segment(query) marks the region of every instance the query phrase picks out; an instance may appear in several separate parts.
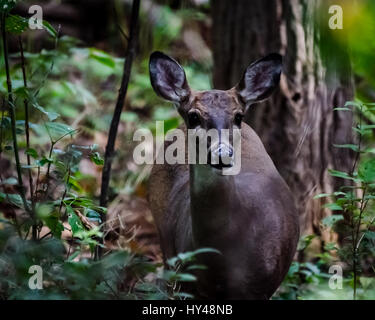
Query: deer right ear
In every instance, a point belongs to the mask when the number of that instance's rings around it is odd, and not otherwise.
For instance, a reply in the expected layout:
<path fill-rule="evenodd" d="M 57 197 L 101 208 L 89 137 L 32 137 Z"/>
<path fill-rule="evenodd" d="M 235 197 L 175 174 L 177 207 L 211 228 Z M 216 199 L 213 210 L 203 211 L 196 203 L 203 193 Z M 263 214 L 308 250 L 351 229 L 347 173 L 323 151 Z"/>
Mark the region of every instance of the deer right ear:
<path fill-rule="evenodd" d="M 235 87 L 238 94 L 247 107 L 253 103 L 267 99 L 279 85 L 281 70 L 282 72 L 282 56 L 276 53 L 268 55 L 265 57 L 256 61 L 249 65 L 244 73 L 243 77 L 239 84 Z"/>
<path fill-rule="evenodd" d="M 166 55 L 161 52 L 156 51 L 151 54 L 150 58 L 149 67 L 151 83 L 154 90 L 157 94 L 165 99 L 178 103 L 182 102 L 188 97 L 190 93 L 190 89 L 187 82 L 185 73 L 182 67 L 173 59 Z"/>

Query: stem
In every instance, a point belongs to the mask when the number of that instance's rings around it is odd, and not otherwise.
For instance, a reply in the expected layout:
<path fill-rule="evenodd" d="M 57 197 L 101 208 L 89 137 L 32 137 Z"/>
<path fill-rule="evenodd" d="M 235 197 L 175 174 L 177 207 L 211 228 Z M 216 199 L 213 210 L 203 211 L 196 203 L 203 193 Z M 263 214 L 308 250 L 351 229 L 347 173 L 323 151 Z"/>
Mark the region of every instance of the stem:
<path fill-rule="evenodd" d="M 40 178 L 40 166 L 38 166 L 37 173 L 36 188 L 35 187 L 34 199 L 37 199 L 38 195 L 39 182 Z"/>
<path fill-rule="evenodd" d="M 359 136 L 358 147 L 358 151 L 355 158 L 351 172 L 351 176 L 353 176 L 354 172 L 355 169 L 359 160 L 361 151 L 362 135 L 360 132 Z M 359 127 L 361 130 L 362 122 L 362 104 L 361 106 L 359 122 Z"/>
<path fill-rule="evenodd" d="M 135 54 L 137 40 L 140 0 L 133 0 L 131 17 L 129 41 L 125 60 L 122 80 L 121 85 L 110 128 L 105 154 L 100 197 L 100 206 L 105 207 L 107 204 L 108 190 L 111 173 L 112 162 L 114 155 L 114 149 L 120 118 L 126 95 L 130 78 L 132 64 Z M 102 221 L 105 222 L 105 215 L 101 214 Z M 99 245 L 98 254 L 101 255 L 101 250 Z"/>
<path fill-rule="evenodd" d="M 59 208 L 59 215 L 61 218 L 61 212 L 65 198 L 67 194 L 69 186 L 71 171 L 71 170 L 70 166 L 69 166 L 67 174 L 66 185 L 64 191 Z"/>
<path fill-rule="evenodd" d="M 123 75 L 121 85 L 110 128 L 108 140 L 105 153 L 105 160 L 103 169 L 101 190 L 100 201 L 100 205 L 104 207 L 107 205 L 107 199 L 109 182 L 111 173 L 111 169 L 114 151 L 114 147 L 116 139 L 120 118 L 126 95 L 131 71 L 132 62 L 135 55 L 135 49 L 137 38 L 138 18 L 139 12 L 140 0 L 134 0 L 133 2 L 131 19 L 129 43 L 125 61 Z"/>
<path fill-rule="evenodd" d="M 352 222 L 352 252 L 353 274 L 353 299 L 356 300 L 357 292 L 357 281 L 358 275 L 357 271 L 358 255 L 358 250 L 357 245 L 358 241 L 361 222 L 363 212 L 366 205 L 364 205 L 364 199 L 366 192 L 366 186 L 363 190 L 360 207 L 360 212 L 359 219 L 356 225 L 353 213 L 351 218 Z M 351 172 L 351 176 L 353 176 L 355 168 L 356 168 L 357 164 L 360 159 L 361 148 L 362 138 L 361 132 L 359 135 L 358 148 Z M 362 121 L 362 104 L 359 117 L 359 129 L 361 129 Z M 354 201 L 352 201 L 352 206 L 354 206 Z"/>
<path fill-rule="evenodd" d="M 32 171 L 29 167 L 28 173 L 30 193 L 31 207 L 31 219 L 33 220 L 32 231 L 32 239 L 36 241 L 37 235 L 37 226 L 35 218 L 35 208 L 33 184 Z M 27 151 L 30 149 L 30 140 L 29 117 L 29 111 L 28 100 L 24 99 L 25 126 L 26 144 Z M 25 89 L 27 89 L 27 82 L 25 62 L 24 52 L 22 42 L 21 35 L 18 39 L 19 41 L 19 45 L 21 56 L 21 67 L 23 76 L 23 80 Z M 30 167 L 31 164 L 31 159 L 29 154 L 27 154 L 27 165 Z"/>
<path fill-rule="evenodd" d="M 50 171 L 51 166 L 51 162 L 49 161 L 47 166 L 46 181 L 46 187 L 45 192 L 47 192 L 49 183 Z M 50 160 L 52 156 L 52 154 L 55 144 L 52 140 L 51 143 L 51 144 L 49 152 L 48 160 Z"/>
<path fill-rule="evenodd" d="M 78 130 L 73 130 L 65 134 L 55 141 L 53 141 L 51 136 L 50 135 L 51 143 L 48 159 L 50 160 L 51 159 L 54 148 L 59 141 L 60 141 L 67 136 L 72 134 Z M 49 161 L 47 166 L 46 181 L 44 190 L 45 196 L 46 198 L 48 194 L 47 193 L 49 185 L 50 175 L 51 166 L 51 162 Z M 49 133 L 48 129 L 47 130 Z"/>
<path fill-rule="evenodd" d="M 26 199 L 23 184 L 19 154 L 17 139 L 16 128 L 16 118 L 15 109 L 12 90 L 12 86 L 9 68 L 9 62 L 7 40 L 5 26 L 5 20 L 6 16 L 3 13 L 1 21 L 2 32 L 3 42 L 3 48 L 5 67 L 7 83 L 8 99 L 8 104 L 11 121 L 12 132 L 13 146 L 17 172 L 18 182 L 18 190 L 22 200 L 24 207 L 27 212 L 30 212 Z"/>
<path fill-rule="evenodd" d="M 5 108 L 5 97 L 2 98 L 2 103 L 1 108 L 2 112 L 0 126 L 0 158 L 2 153 L 3 149 L 2 151 L 3 137 L 3 123 Z"/>

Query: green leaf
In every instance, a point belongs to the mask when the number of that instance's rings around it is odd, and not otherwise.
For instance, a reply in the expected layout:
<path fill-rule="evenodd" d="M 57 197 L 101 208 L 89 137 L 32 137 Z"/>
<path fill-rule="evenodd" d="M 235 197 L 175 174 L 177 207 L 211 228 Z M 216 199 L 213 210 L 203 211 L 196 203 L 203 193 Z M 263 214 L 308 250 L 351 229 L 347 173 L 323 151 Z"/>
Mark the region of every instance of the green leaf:
<path fill-rule="evenodd" d="M 349 108 L 342 107 L 338 107 L 333 109 L 335 111 L 353 111 Z"/>
<path fill-rule="evenodd" d="M 183 273 L 178 273 L 175 278 L 175 280 L 182 282 L 193 282 L 197 280 L 196 276 L 192 275 L 193 274 Z"/>
<path fill-rule="evenodd" d="M 362 106 L 363 105 L 359 102 L 353 101 L 347 101 L 344 106 L 346 107 L 350 106 L 352 107 L 361 108 Z"/>
<path fill-rule="evenodd" d="M 103 258 L 100 262 L 100 263 L 106 271 L 107 270 L 114 267 L 124 267 L 128 265 L 131 260 L 131 256 L 128 252 L 124 251 L 117 251 Z"/>
<path fill-rule="evenodd" d="M 351 177 L 348 173 L 341 171 L 329 169 L 330 170 L 328 170 L 331 175 L 335 177 L 343 178 L 344 179 L 355 180 L 355 178 Z"/>
<path fill-rule="evenodd" d="M 334 242 L 329 242 L 325 244 L 324 249 L 328 251 L 337 250 L 339 249 L 336 247 L 336 243 Z"/>
<path fill-rule="evenodd" d="M 342 215 L 330 215 L 332 216 L 328 216 L 323 219 L 322 220 L 322 224 L 324 227 L 328 227 L 331 228 L 335 223 L 344 219 Z"/>
<path fill-rule="evenodd" d="M 172 281 L 191 282 L 196 281 L 196 277 L 194 275 L 186 273 L 178 273 L 174 271 L 170 270 L 164 270 L 163 275 L 163 279 L 167 281 Z"/>
<path fill-rule="evenodd" d="M 342 210 L 344 209 L 339 205 L 336 203 L 329 203 L 327 204 L 326 204 L 322 207 L 327 208 L 333 211 Z"/>
<path fill-rule="evenodd" d="M 50 112 L 47 111 L 41 106 L 36 102 L 34 102 L 33 101 L 32 106 L 44 114 L 48 117 L 49 121 L 53 121 L 57 119 L 60 115 L 57 113 L 52 111 Z"/>
<path fill-rule="evenodd" d="M 192 270 L 205 270 L 208 268 L 204 265 L 191 265 L 186 268 L 187 271 Z"/>
<path fill-rule="evenodd" d="M 317 199 L 327 197 L 331 197 L 332 195 L 333 194 L 323 193 L 321 194 L 319 194 L 313 197 L 315 198 L 312 199 Z"/>
<path fill-rule="evenodd" d="M 103 165 L 104 165 L 104 160 L 99 153 L 100 152 L 96 152 L 92 153 L 90 157 L 91 161 L 95 163 L 95 164 L 100 166 Z"/>
<path fill-rule="evenodd" d="M 358 176 L 365 182 L 369 183 L 374 181 L 375 179 L 375 159 L 371 159 L 361 163 L 361 164 L 358 171 Z"/>
<path fill-rule="evenodd" d="M 55 210 L 53 206 L 49 205 L 42 205 L 37 208 L 37 212 L 39 219 L 41 219 L 47 226 L 50 230 L 53 236 L 60 239 L 61 237 L 62 232 L 64 231 L 64 227 L 62 223 L 59 218 L 59 213 Z"/>
<path fill-rule="evenodd" d="M 76 130 L 67 125 L 62 123 L 52 122 L 46 122 L 45 125 L 46 128 L 50 137 L 53 142 L 56 142 L 66 136 L 71 135 L 71 137 Z"/>
<path fill-rule="evenodd" d="M 80 250 L 75 251 L 73 254 L 71 254 L 67 260 L 69 262 L 71 262 L 77 257 L 81 254 Z"/>
<path fill-rule="evenodd" d="M 49 159 L 49 158 L 44 157 L 40 160 L 37 160 L 36 163 L 38 166 L 42 167 L 46 164 L 51 163 L 53 163 L 53 159 Z"/>
<path fill-rule="evenodd" d="M 18 15 L 9 15 L 6 19 L 6 31 L 10 33 L 18 35 L 23 33 L 28 27 L 28 19 L 22 17 Z"/>
<path fill-rule="evenodd" d="M 14 8 L 16 4 L 16 0 L 0 0 L 0 12 L 3 13 L 7 13 L 11 11 Z"/>
<path fill-rule="evenodd" d="M 51 24 L 45 20 L 43 20 L 43 26 L 44 28 L 52 37 L 57 38 L 58 34 L 57 32 Z"/>
<path fill-rule="evenodd" d="M 300 267 L 300 265 L 297 261 L 293 261 L 288 271 L 288 276 L 292 276 L 298 272 Z"/>
<path fill-rule="evenodd" d="M 2 201 L 6 201 L 11 204 L 19 208 L 24 209 L 24 207 L 22 199 L 20 195 L 18 194 L 7 194 L 0 192 L 0 200 Z"/>
<path fill-rule="evenodd" d="M 36 150 L 32 148 L 27 149 L 25 150 L 25 154 L 30 156 L 34 158 L 35 159 L 39 158 L 38 157 L 38 154 Z"/>
<path fill-rule="evenodd" d="M 86 208 L 85 209 L 85 216 L 90 219 L 90 220 L 99 222 L 99 223 L 103 222 L 101 220 L 101 214 L 96 211 L 92 209 Z"/>
<path fill-rule="evenodd" d="M 114 58 L 105 52 L 94 48 L 90 48 L 89 51 L 89 57 L 112 69 L 114 69 L 116 65 Z"/>
<path fill-rule="evenodd" d="M 360 151 L 359 150 L 359 147 L 357 145 L 351 144 L 333 144 L 334 147 L 341 148 L 345 148 L 350 149 L 356 152 Z"/>
<path fill-rule="evenodd" d="M 138 117 L 137 113 L 129 111 L 123 111 L 121 115 L 121 120 L 125 122 L 138 122 L 139 120 L 139 115 Z"/>
<path fill-rule="evenodd" d="M 361 125 L 360 128 L 362 129 L 366 129 L 364 130 L 369 129 L 375 129 L 375 125 Z"/>
<path fill-rule="evenodd" d="M 365 237 L 370 240 L 375 241 L 375 232 L 373 231 L 366 231 L 365 233 Z"/>
<path fill-rule="evenodd" d="M 83 226 L 81 221 L 74 211 L 70 206 L 67 206 L 68 218 L 68 222 L 72 229 L 72 233 L 74 237 L 78 232 L 85 230 Z"/>
<path fill-rule="evenodd" d="M 312 235 L 307 235 L 301 236 L 298 243 L 298 247 L 297 250 L 304 250 L 310 245 L 312 241 L 316 236 L 317 235 L 310 234 Z"/>

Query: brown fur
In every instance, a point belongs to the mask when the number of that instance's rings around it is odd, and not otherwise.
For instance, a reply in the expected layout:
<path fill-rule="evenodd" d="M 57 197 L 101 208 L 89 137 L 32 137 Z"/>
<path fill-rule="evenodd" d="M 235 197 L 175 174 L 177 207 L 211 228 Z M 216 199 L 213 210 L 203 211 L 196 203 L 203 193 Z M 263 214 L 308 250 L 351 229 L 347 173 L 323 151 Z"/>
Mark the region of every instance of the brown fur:
<path fill-rule="evenodd" d="M 206 165 L 190 165 L 154 165 L 149 182 L 149 200 L 161 239 L 161 244 L 165 260 L 179 253 L 201 247 L 212 247 L 221 251 L 223 256 L 212 256 L 215 254 L 207 254 L 207 260 L 202 259 L 209 267 L 209 271 L 200 276 L 198 292 L 199 297 L 214 298 L 253 298 L 260 299 L 269 298 L 279 286 L 287 271 L 294 255 L 298 238 L 298 219 L 293 198 L 286 184 L 280 176 L 257 135 L 248 125 L 242 124 L 242 163 L 240 175 L 234 176 L 220 176 Z M 231 107 L 221 111 L 235 113 L 240 106 L 233 96 L 233 91 L 228 91 L 226 99 L 223 92 L 219 93 L 215 92 L 200 92 L 192 97 L 187 108 L 197 108 L 206 117 L 208 108 L 218 108 L 224 104 L 215 104 L 216 99 L 231 103 Z M 191 188 L 192 173 L 196 168 L 207 166 L 207 174 L 213 174 L 218 181 L 214 186 L 208 185 L 197 195 Z M 197 200 L 194 204 L 190 203 L 192 198 Z M 205 98 L 202 102 L 201 97 Z"/>
<path fill-rule="evenodd" d="M 154 52 L 150 58 L 150 69 L 151 83 L 156 92 L 166 99 L 177 103 L 178 109 L 186 124 L 180 128 L 226 129 L 241 128 L 241 170 L 239 174 L 226 176 L 213 165 L 206 164 L 174 165 L 154 165 L 149 182 L 149 202 L 160 235 L 161 245 L 165 261 L 178 253 L 205 247 L 217 249 L 222 253 L 206 253 L 198 256 L 198 263 L 206 265 L 208 269 L 196 273 L 198 278 L 196 285 L 189 289 L 197 298 L 252 299 L 268 299 L 277 289 L 288 270 L 295 252 L 299 235 L 298 217 L 293 197 L 288 187 L 278 172 L 256 133 L 238 118 L 238 114 L 243 115 L 252 103 L 267 98 L 278 85 L 282 66 L 282 57 L 277 54 L 271 54 L 251 64 L 246 70 L 243 78 L 237 86 L 227 91 L 215 90 L 195 92 L 189 88 L 183 69 L 176 61 L 160 52 Z M 222 151 L 228 153 L 230 146 Z"/>

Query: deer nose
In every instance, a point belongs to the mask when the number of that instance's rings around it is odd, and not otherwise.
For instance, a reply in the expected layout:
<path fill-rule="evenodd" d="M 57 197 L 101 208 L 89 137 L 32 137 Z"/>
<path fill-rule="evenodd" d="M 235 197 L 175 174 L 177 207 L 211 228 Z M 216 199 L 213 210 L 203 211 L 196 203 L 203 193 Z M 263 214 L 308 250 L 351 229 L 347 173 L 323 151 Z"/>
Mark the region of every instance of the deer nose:
<path fill-rule="evenodd" d="M 219 157 L 226 157 L 231 158 L 233 155 L 233 150 L 230 146 L 223 143 L 221 143 L 217 149 L 217 151 L 216 151 Z"/>
<path fill-rule="evenodd" d="M 216 168 L 230 167 L 233 166 L 233 150 L 232 146 L 229 145 L 224 143 L 220 143 L 210 147 L 209 151 L 210 161 L 210 165 Z"/>

